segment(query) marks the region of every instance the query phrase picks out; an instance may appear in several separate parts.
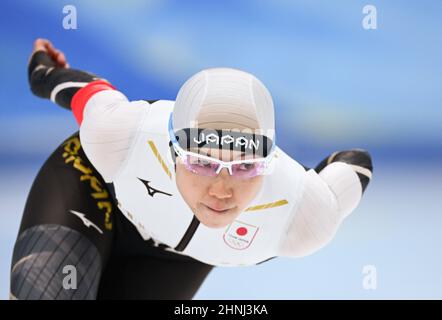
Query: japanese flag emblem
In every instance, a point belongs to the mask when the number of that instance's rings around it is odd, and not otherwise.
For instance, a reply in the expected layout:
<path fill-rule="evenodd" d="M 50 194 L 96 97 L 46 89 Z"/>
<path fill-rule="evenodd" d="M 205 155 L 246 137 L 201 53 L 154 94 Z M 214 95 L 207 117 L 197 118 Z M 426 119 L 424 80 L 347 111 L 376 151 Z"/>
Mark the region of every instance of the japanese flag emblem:
<path fill-rule="evenodd" d="M 247 249 L 250 245 L 254 239 L 259 228 L 255 226 L 245 223 L 238 221 L 234 221 L 227 229 L 223 235 L 224 241 L 228 246 L 234 249 L 241 250 Z"/>

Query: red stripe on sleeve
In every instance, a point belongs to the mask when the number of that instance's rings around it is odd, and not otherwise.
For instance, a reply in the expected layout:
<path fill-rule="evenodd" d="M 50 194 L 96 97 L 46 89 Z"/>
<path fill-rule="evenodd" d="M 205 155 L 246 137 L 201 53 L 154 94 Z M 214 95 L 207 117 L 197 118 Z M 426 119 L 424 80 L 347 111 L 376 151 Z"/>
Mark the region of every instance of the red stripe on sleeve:
<path fill-rule="evenodd" d="M 77 91 L 74 95 L 71 102 L 71 109 L 76 119 L 78 124 L 81 125 L 83 118 L 83 112 L 87 102 L 95 93 L 105 90 L 117 90 L 111 84 L 106 81 L 102 80 L 97 80 L 92 82 L 91 82 L 84 87 Z"/>

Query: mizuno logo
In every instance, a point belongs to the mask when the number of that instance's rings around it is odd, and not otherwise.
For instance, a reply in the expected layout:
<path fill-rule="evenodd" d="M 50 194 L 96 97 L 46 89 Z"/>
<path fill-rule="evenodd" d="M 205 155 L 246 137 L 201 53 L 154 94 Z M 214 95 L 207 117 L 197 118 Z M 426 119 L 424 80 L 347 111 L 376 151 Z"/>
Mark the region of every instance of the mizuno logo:
<path fill-rule="evenodd" d="M 224 135 L 220 137 L 216 134 L 212 133 L 205 135 L 204 132 L 200 132 L 199 140 L 196 138 L 194 138 L 194 142 L 198 144 L 204 143 L 209 144 L 214 143 L 218 145 L 227 145 L 233 143 L 235 147 L 239 147 L 243 146 L 246 148 L 258 150 L 259 146 L 259 140 L 255 142 L 255 141 L 251 139 L 247 139 L 244 137 L 239 137 L 235 138 L 230 135 Z"/>
<path fill-rule="evenodd" d="M 168 196 L 172 196 L 172 194 L 164 192 L 160 190 L 154 188 L 149 185 L 150 181 L 147 181 L 140 178 L 138 178 L 145 186 L 147 188 L 148 194 L 152 197 L 156 194 L 163 194 Z"/>
<path fill-rule="evenodd" d="M 70 210 L 70 212 L 80 218 L 86 227 L 92 227 L 96 229 L 100 234 L 103 234 L 103 231 L 97 226 L 92 222 L 85 217 L 85 214 L 72 210 Z"/>

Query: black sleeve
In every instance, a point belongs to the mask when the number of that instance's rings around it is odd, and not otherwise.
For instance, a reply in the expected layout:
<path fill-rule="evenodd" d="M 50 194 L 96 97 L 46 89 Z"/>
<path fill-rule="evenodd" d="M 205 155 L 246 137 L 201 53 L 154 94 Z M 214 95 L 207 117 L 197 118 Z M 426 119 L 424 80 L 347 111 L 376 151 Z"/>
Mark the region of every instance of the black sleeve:
<path fill-rule="evenodd" d="M 99 79 L 97 76 L 86 72 L 74 69 L 57 67 L 48 54 L 43 51 L 37 51 L 31 58 L 28 68 L 28 79 L 31 90 L 34 94 L 42 98 L 50 99 L 62 107 L 71 110 L 71 101 L 74 94 L 88 83 Z"/>
<path fill-rule="evenodd" d="M 362 187 L 362 189 L 364 192 L 369 183 L 373 169 L 372 162 L 370 154 L 366 151 L 361 149 L 353 149 L 344 151 L 336 152 L 330 155 L 324 159 L 315 167 L 315 172 L 320 173 L 328 164 L 335 162 L 343 162 L 352 165 L 358 166 L 368 170 L 370 175 L 365 174 L 360 172 L 356 172 L 360 180 Z"/>

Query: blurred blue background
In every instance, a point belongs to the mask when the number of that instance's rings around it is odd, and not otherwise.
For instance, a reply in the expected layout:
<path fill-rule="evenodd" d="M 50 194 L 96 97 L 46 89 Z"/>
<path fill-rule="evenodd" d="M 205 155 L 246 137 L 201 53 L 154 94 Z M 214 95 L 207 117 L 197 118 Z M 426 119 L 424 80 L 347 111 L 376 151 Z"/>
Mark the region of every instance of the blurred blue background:
<path fill-rule="evenodd" d="M 312 256 L 301 259 L 275 259 L 259 266 L 246 268 L 218 268 L 210 274 L 195 299 L 284 299 L 329 298 L 377 299 L 394 298 L 442 298 L 442 168 L 442 44 L 442 2 L 438 1 L 309 1 L 116 1 L 7 1 L 0 3 L 0 83 L 1 87 L 0 184 L 0 299 L 8 298 L 10 258 L 27 194 L 40 167 L 60 142 L 77 129 L 75 119 L 69 112 L 31 94 L 27 81 L 26 66 L 33 42 L 38 37 L 48 38 L 65 53 L 72 67 L 93 72 L 108 79 L 131 99 L 174 99 L 181 84 L 190 76 L 203 68 L 223 66 L 235 67 L 253 73 L 267 85 L 274 99 L 279 146 L 301 163 L 312 167 L 334 150 L 358 147 L 370 150 L 374 160 L 374 177 L 360 205 L 345 222 L 332 243 Z M 365 30 L 361 24 L 363 17 L 362 9 L 367 3 L 377 7 L 377 30 Z M 77 8 L 78 26 L 77 30 L 64 30 L 62 22 L 64 17 L 63 8 L 68 3 Z M 363 265 L 374 265 L 377 269 L 377 290 L 363 290 Z"/>

